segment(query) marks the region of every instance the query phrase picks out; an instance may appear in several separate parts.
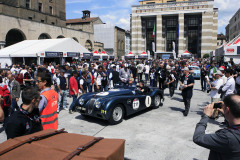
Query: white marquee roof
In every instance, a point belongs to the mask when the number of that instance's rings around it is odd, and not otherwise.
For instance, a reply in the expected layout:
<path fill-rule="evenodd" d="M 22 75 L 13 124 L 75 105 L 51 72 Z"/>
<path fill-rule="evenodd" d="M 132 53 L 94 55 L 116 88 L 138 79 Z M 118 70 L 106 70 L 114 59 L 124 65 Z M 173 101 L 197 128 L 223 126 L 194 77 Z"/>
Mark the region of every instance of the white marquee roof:
<path fill-rule="evenodd" d="M 54 39 L 34 40 L 26 40 L 10 46 L 0 50 L 0 57 L 35 57 L 40 56 L 41 53 L 48 52 L 61 52 L 65 53 L 70 52 L 78 52 L 82 54 L 83 53 L 90 53 L 87 49 L 82 46 L 77 42 L 74 40 L 70 38 L 63 38 L 61 39 Z"/>

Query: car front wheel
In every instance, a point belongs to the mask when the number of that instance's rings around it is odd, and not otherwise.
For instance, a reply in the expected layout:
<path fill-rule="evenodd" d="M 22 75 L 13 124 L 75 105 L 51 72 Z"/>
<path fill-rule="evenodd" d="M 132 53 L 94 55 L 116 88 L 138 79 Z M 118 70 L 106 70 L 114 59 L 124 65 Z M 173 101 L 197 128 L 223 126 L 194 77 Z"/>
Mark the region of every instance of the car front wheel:
<path fill-rule="evenodd" d="M 154 103 L 153 108 L 159 108 L 159 107 L 161 104 L 161 99 L 160 95 L 156 95 L 154 98 Z"/>
<path fill-rule="evenodd" d="M 116 105 L 112 110 L 110 120 L 109 118 L 109 123 L 113 125 L 121 123 L 123 119 L 124 115 L 124 110 L 122 106 L 120 105 Z"/>

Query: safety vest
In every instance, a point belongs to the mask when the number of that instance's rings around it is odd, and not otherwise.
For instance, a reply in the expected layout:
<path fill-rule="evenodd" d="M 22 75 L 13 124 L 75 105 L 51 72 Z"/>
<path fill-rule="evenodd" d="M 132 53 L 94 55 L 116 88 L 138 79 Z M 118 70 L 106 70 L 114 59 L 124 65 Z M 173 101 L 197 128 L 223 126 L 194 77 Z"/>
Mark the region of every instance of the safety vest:
<path fill-rule="evenodd" d="M 54 90 L 50 90 L 42 93 L 40 94 L 43 95 L 47 100 L 47 104 L 46 106 L 41 113 L 41 117 L 40 117 L 42 122 L 43 130 L 49 129 L 53 129 L 57 130 L 58 128 L 58 116 L 57 112 L 58 100 L 58 94 Z"/>

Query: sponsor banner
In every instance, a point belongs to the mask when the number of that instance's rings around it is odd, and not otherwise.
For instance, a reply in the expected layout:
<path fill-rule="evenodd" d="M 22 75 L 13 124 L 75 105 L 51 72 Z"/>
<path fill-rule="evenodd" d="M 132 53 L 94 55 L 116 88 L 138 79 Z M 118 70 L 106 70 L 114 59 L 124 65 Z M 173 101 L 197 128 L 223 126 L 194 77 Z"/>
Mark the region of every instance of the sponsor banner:
<path fill-rule="evenodd" d="M 63 55 L 63 52 L 45 52 L 45 57 L 54 57 L 52 58 L 57 57 L 61 57 L 59 56 Z"/>
<path fill-rule="evenodd" d="M 240 46 L 238 46 L 237 49 L 237 55 L 240 55 Z"/>
<path fill-rule="evenodd" d="M 67 57 L 79 57 L 80 55 L 80 53 L 78 52 L 67 52 Z"/>
<path fill-rule="evenodd" d="M 91 53 L 83 53 L 82 59 L 91 59 Z"/>
<path fill-rule="evenodd" d="M 169 59 L 171 55 L 169 54 L 162 54 L 162 59 Z"/>
<path fill-rule="evenodd" d="M 141 59 L 148 58 L 148 55 L 138 55 L 138 58 L 140 59 L 143 58 Z"/>
<path fill-rule="evenodd" d="M 108 58 L 108 56 L 102 56 L 102 59 L 107 60 Z"/>
<path fill-rule="evenodd" d="M 93 56 L 93 60 L 100 60 L 100 56 Z"/>
<path fill-rule="evenodd" d="M 114 60 L 114 56 L 109 56 L 109 60 Z"/>
<path fill-rule="evenodd" d="M 237 46 L 228 46 L 226 47 L 225 48 L 225 55 L 237 55 Z"/>
<path fill-rule="evenodd" d="M 125 59 L 135 59 L 135 56 L 125 56 Z"/>

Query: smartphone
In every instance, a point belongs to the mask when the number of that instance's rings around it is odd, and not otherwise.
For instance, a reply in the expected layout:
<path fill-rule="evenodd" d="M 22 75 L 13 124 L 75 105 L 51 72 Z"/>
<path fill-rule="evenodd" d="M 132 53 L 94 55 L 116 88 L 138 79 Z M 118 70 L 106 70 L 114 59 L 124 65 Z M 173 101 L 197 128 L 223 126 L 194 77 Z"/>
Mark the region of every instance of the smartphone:
<path fill-rule="evenodd" d="M 218 109 L 217 108 L 221 109 L 222 107 L 222 103 L 214 103 L 214 109 Z"/>

